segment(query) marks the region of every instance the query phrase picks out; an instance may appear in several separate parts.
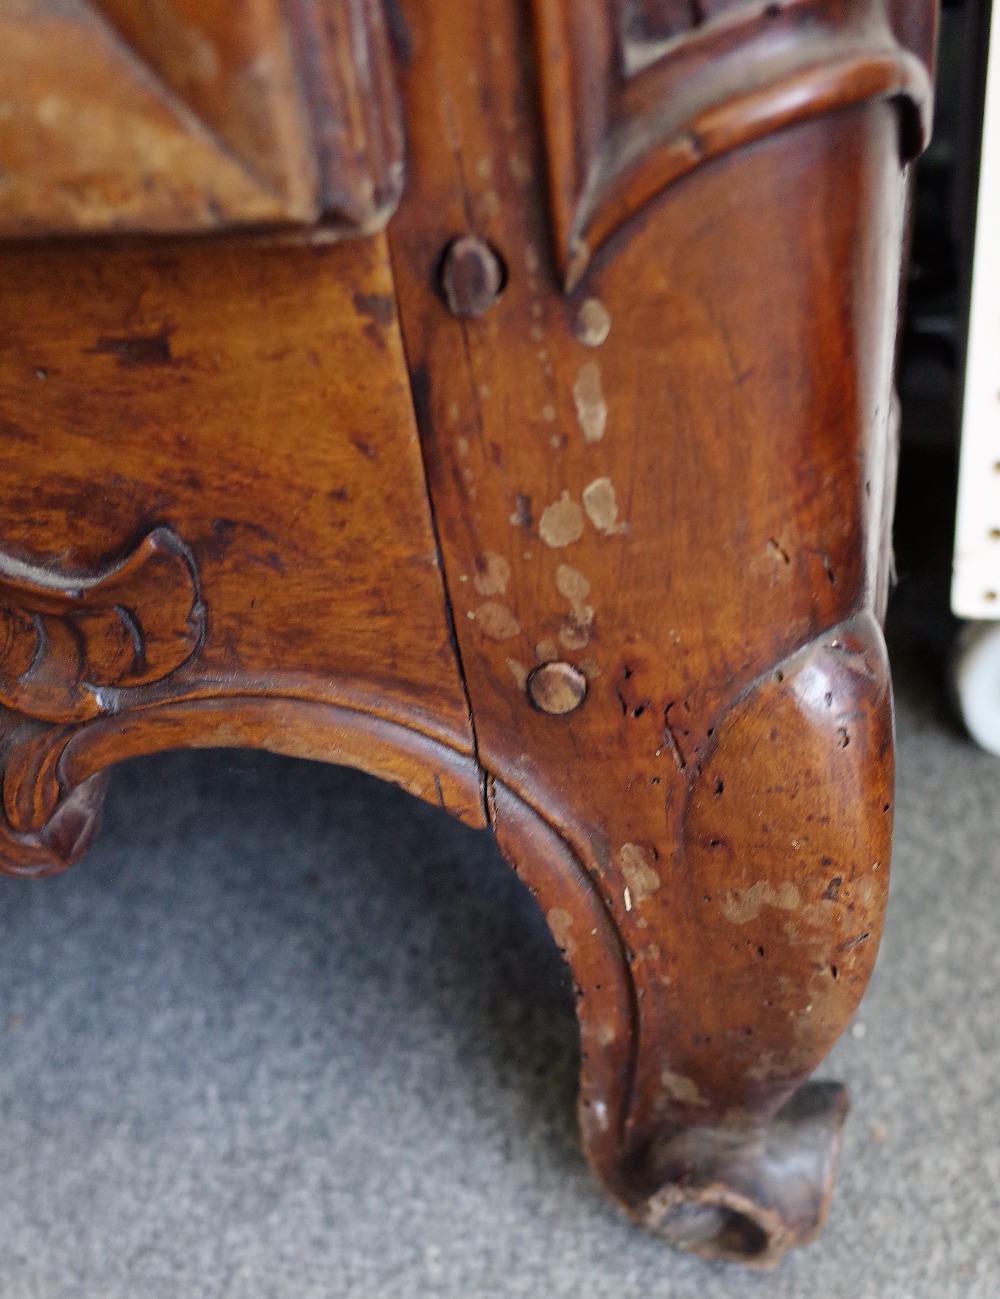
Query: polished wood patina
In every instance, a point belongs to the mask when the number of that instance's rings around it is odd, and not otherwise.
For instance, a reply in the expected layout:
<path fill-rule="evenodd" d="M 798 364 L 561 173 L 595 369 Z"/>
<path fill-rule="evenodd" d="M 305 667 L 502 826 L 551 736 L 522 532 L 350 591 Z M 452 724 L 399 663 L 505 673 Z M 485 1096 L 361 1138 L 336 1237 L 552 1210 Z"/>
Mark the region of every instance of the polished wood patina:
<path fill-rule="evenodd" d="M 876 957 L 888 885 L 893 793 L 891 690 L 880 626 L 889 577 L 895 434 L 892 370 L 908 164 L 927 137 L 935 13 L 930 0 L 784 0 L 780 3 L 534 0 L 530 5 L 320 0 L 219 4 L 1 0 L 0 230 L 4 293 L 0 319 L 0 867 L 13 874 L 42 875 L 75 862 L 96 834 L 108 767 L 130 756 L 176 746 L 252 746 L 362 767 L 485 828 L 534 894 L 574 975 L 583 1052 L 579 1118 L 594 1173 L 630 1214 L 677 1246 L 765 1266 L 822 1226 L 845 1106 L 842 1088 L 807 1081 L 857 1008 Z"/>

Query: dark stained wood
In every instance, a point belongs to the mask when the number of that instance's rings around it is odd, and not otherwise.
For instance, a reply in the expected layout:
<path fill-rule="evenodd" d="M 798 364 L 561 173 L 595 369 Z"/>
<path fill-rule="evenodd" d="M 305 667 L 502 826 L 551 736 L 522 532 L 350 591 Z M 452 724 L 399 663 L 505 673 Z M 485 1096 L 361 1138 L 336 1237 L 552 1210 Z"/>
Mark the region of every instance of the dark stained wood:
<path fill-rule="evenodd" d="M 327 237 L 370 232 L 383 226 L 398 200 L 403 178 L 403 141 L 388 35 L 379 0 L 61 0 L 0 0 L 0 172 L 0 237 L 117 231 L 182 232 L 264 223 L 310 224 L 323 218 Z"/>
<path fill-rule="evenodd" d="M 907 163 L 926 135 L 935 8 L 929 0 L 784 0 L 777 4 L 651 0 L 534 0 L 530 5 L 404 0 L 392 11 L 407 129 L 408 187 L 387 234 L 330 246 L 323 226 L 294 238 L 6 246 L 0 331 L 0 870 L 40 875 L 74 861 L 96 834 L 107 767 L 132 755 L 183 745 L 254 745 L 371 770 L 493 833 L 538 902 L 575 978 L 581 1036 L 580 1123 L 594 1173 L 631 1216 L 683 1249 L 767 1267 L 824 1222 L 846 1101 L 841 1087 L 808 1081 L 857 1008 L 877 955 L 888 886 L 893 798 L 892 696 L 880 623 L 887 588 L 896 431 L 892 368 Z M 401 158 L 383 13 L 376 0 L 278 7 L 106 4 L 102 8 L 233 152 L 288 170 L 273 92 L 244 115 L 238 71 L 252 40 L 291 31 L 323 197 L 358 234 L 391 206 Z M 228 73 L 212 86 L 190 83 L 190 27 L 208 33 Z M 383 52 L 369 65 L 349 36 Z"/>
<path fill-rule="evenodd" d="M 776 1113 L 764 1133 L 757 1132 L 742 1141 L 732 1129 L 697 1125 L 663 1130 L 649 1157 L 650 1195 L 643 1224 L 678 1248 L 725 1261 L 739 1259 L 761 1267 L 811 1237 L 826 1215 L 847 1104 L 846 1089 L 834 1083 L 807 1083 Z"/>

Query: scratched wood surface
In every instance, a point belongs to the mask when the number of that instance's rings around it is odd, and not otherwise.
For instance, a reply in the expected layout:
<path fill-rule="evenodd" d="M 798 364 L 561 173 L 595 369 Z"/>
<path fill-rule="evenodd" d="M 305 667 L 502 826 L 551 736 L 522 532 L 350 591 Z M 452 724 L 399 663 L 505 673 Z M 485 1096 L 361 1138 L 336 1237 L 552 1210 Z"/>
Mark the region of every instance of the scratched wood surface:
<path fill-rule="evenodd" d="M 107 767 L 134 754 L 180 745 L 254 745 L 364 767 L 493 832 L 537 900 L 574 973 L 582 1044 L 580 1119 L 585 1152 L 602 1183 L 634 1218 L 686 1249 L 766 1267 L 816 1234 L 825 1216 L 846 1100 L 841 1087 L 807 1082 L 854 1012 L 875 962 L 887 894 L 893 794 L 891 689 L 880 625 L 888 585 L 895 436 L 892 365 L 908 162 L 927 137 L 935 7 L 930 0 L 795 0 L 682 7 L 669 0 L 532 0 L 531 5 L 404 0 L 392 10 L 398 64 L 357 56 L 386 35 L 379 3 L 215 6 L 103 3 L 101 13 L 231 149 L 270 174 L 267 192 L 313 192 L 325 220 L 297 235 L 190 241 L 6 244 L 0 347 L 0 869 L 37 875 L 75 861 L 96 832 Z M 245 116 L 237 72 L 248 48 L 284 32 L 304 77 L 310 151 L 297 153 L 281 76 Z M 332 245 L 330 232 L 363 234 L 386 217 L 401 184 L 401 136 L 391 127 L 397 80 L 407 126 L 406 191 L 386 234 Z M 190 82 L 188 29 L 196 20 L 227 72 L 211 87 Z M 0 0 L 0 28 L 76 13 L 78 1 Z M 82 97 L 98 94 L 81 55 Z M 239 205 L 210 219 L 240 225 Z"/>
<path fill-rule="evenodd" d="M 366 711 L 463 754 L 473 751 L 465 700 L 448 637 L 444 600 L 384 243 L 376 240 L 311 248 L 182 244 L 109 252 L 98 246 L 9 247 L 0 257 L 7 286 L 0 337 L 0 383 L 3 393 L 0 451 L 0 586 L 7 612 L 3 704 L 36 719 L 74 721 L 77 697 L 114 716 L 138 701 L 107 647 L 112 632 L 95 615 L 127 606 L 129 628 L 142 639 L 142 662 L 151 656 L 149 627 L 176 608 L 160 639 L 191 638 L 187 618 L 195 602 L 204 622 L 193 657 L 165 661 L 157 696 L 162 704 L 265 696 Z M 138 572 L 127 583 L 112 571 L 158 529 L 167 529 L 197 574 L 197 595 L 170 607 L 162 574 L 158 606 Z M 46 615 L 75 645 L 80 627 L 101 627 L 86 643 L 82 668 L 51 632 L 45 638 L 52 670 L 34 656 L 31 621 Z M 62 710 L 42 705 L 41 682 L 67 695 Z M 228 742 L 224 715 L 201 741 Z M 481 821 L 477 790 L 458 809 Z M 429 776 L 421 793 L 446 802 Z M 280 748 L 280 725 L 259 739 Z M 140 741 L 121 741 L 127 751 L 142 751 Z"/>
<path fill-rule="evenodd" d="M 657 117 L 638 101 L 624 161 L 620 121 L 594 121 L 604 82 L 622 62 L 603 46 L 615 7 L 537 3 L 533 30 L 516 8 L 445 10 L 431 0 L 406 0 L 416 53 L 402 80 L 410 135 L 409 183 L 390 235 L 406 345 L 480 760 L 492 776 L 497 834 L 539 896 L 576 976 L 585 1053 L 582 1125 L 594 1167 L 639 1219 L 705 1252 L 769 1262 L 819 1227 L 840 1112 L 834 1092 L 805 1107 L 812 1123 L 825 1106 L 830 1127 L 808 1193 L 793 1204 L 765 1158 L 725 1205 L 717 1198 L 727 1131 L 791 1118 L 781 1109 L 842 1033 L 865 988 L 876 955 L 888 883 L 893 777 L 888 673 L 877 618 L 885 594 L 894 321 L 909 127 L 926 119 L 927 72 L 873 11 L 826 9 L 818 62 L 791 98 L 786 79 L 800 52 L 740 95 L 711 69 Z M 464 313 L 428 288 L 440 249 L 460 247 L 466 265 L 473 242 L 505 268 L 491 306 Z M 536 874 L 525 803 L 561 835 L 579 863 L 576 906 Z M 618 938 L 619 981 L 636 1010 L 623 1020 L 606 1002 L 609 952 L 581 897 L 596 889 Z M 726 124 L 672 171 L 685 108 L 692 121 Z M 706 1198 L 672 1187 L 667 1169 L 697 1163 Z M 541 123 L 527 76 L 533 46 L 542 73 Z M 612 188 L 607 202 L 586 178 L 591 157 Z M 683 1130 L 703 1134 L 682 1157 L 667 1138 Z M 685 50 L 682 71 L 689 81 L 698 62 Z M 555 47 L 556 17 L 572 38 Z M 743 1215 L 740 1197 L 769 1211 Z"/>

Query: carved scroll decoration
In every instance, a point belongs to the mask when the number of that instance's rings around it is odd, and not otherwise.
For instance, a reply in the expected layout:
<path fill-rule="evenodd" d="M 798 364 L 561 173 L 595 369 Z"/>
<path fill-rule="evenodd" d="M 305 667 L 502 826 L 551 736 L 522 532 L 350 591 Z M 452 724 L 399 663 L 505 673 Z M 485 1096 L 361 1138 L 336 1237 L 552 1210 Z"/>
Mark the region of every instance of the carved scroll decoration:
<path fill-rule="evenodd" d="M 196 653 L 205 632 L 205 614 L 193 559 L 187 547 L 166 527 L 154 529 L 121 564 L 90 577 L 68 578 L 0 554 L 0 705 L 25 717 L 57 723 L 81 722 L 118 709 L 124 700 L 134 700 L 135 691 L 162 682 Z"/>
<path fill-rule="evenodd" d="M 193 554 L 171 529 L 159 526 L 122 561 L 93 574 L 69 576 L 0 553 L 0 873 L 28 877 L 59 873 L 85 854 L 99 829 L 109 766 L 125 759 L 180 746 L 216 744 L 271 748 L 284 753 L 352 765 L 390 781 L 480 828 L 486 825 L 480 770 L 472 757 L 346 698 L 342 705 L 311 699 L 265 677 L 230 676 L 193 670 L 206 635 L 207 616 Z"/>
<path fill-rule="evenodd" d="M 899 0 L 890 13 L 878 0 L 772 0 L 708 0 L 615 0 L 583 5 L 571 0 L 534 0 L 533 10 L 558 270 L 567 293 L 574 289 L 601 245 L 662 189 L 707 160 L 786 127 L 830 111 L 877 98 L 897 98 L 904 108 L 901 143 L 904 159 L 917 155 L 929 136 L 932 96 L 931 66 L 935 36 L 933 7 L 916 0 Z"/>
<path fill-rule="evenodd" d="M 321 222 L 324 238 L 366 234 L 384 226 L 402 194 L 404 144 L 389 29 L 380 0 L 238 0 L 208 5 L 199 0 L 25 0 L 0 7 L 0 96 L 6 111 L 0 122 L 0 235 L 11 237 L 110 232 L 173 233 L 260 224 L 301 226 Z"/>

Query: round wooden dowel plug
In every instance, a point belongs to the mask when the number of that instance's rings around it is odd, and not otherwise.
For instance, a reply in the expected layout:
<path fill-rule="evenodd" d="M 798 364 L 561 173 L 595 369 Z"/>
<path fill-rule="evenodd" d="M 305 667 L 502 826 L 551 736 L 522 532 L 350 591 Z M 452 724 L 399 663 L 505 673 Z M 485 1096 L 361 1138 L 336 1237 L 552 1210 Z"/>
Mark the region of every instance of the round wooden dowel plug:
<path fill-rule="evenodd" d="M 581 705 L 587 693 L 587 679 L 580 670 L 567 662 L 555 661 L 539 665 L 528 675 L 527 690 L 532 703 L 538 710 L 555 715 L 567 714 Z"/>
<path fill-rule="evenodd" d="M 454 239 L 445 250 L 441 266 L 441 286 L 449 310 L 456 316 L 466 318 L 478 317 L 495 304 L 501 293 L 506 279 L 504 265 L 499 255 L 488 242 L 477 236 L 467 235 Z"/>

